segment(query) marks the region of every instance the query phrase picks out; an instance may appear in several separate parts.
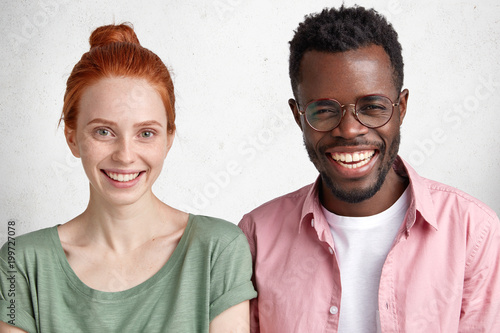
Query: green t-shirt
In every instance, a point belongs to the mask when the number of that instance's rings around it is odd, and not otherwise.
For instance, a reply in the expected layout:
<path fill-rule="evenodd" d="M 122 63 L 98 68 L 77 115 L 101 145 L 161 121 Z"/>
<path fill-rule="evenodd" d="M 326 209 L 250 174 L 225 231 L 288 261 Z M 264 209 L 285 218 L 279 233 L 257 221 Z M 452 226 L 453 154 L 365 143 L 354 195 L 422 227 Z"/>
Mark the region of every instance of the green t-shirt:
<path fill-rule="evenodd" d="M 44 229 L 17 237 L 14 242 L 7 242 L 0 251 L 0 320 L 12 324 L 29 332 L 45 332 L 49 333 L 70 332 L 208 332 L 210 321 L 225 310 L 246 300 L 257 297 L 251 281 L 251 256 L 246 238 L 236 225 L 222 220 L 204 216 L 190 215 L 186 229 L 170 259 L 156 274 L 146 281 L 130 289 L 119 292 L 104 292 L 91 289 L 79 279 L 71 268 L 64 253 L 56 227 Z M 115 283 L 111 276 L 109 283 Z"/>

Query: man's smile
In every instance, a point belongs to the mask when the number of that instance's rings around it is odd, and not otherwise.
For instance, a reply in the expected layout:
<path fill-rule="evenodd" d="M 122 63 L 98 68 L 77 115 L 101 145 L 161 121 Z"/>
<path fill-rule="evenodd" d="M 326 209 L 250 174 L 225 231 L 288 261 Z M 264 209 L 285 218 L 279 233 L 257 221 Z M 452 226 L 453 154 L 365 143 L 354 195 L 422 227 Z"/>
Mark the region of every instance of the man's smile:
<path fill-rule="evenodd" d="M 353 169 L 358 168 L 367 164 L 375 154 L 375 150 L 368 150 L 364 151 L 350 153 L 346 152 L 338 153 L 340 152 L 329 153 L 332 159 L 340 165 L 346 168 Z"/>

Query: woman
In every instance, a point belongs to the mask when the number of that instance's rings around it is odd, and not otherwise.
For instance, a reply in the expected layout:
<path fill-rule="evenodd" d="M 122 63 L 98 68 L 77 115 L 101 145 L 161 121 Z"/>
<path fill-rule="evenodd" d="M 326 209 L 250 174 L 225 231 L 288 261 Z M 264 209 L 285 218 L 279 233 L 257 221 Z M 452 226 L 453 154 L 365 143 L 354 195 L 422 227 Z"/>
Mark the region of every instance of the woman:
<path fill-rule="evenodd" d="M 155 54 L 142 47 L 130 26 L 122 24 L 99 27 L 90 36 L 91 48 L 75 66 L 67 82 L 62 118 L 67 142 L 74 156 L 80 158 L 90 183 L 90 198 L 87 208 L 83 213 L 67 223 L 18 237 L 15 241 L 15 270 L 9 262 L 8 243 L 1 250 L 1 303 L 0 332 L 248 332 L 248 300 L 256 296 L 251 281 L 251 259 L 246 239 L 236 226 L 225 221 L 181 212 L 160 201 L 152 192 L 152 186 L 159 174 L 173 141 L 175 129 L 174 90 L 168 70 Z M 14 270 L 15 296 L 9 296 L 9 290 Z M 14 319 L 8 306 L 15 303 Z"/>

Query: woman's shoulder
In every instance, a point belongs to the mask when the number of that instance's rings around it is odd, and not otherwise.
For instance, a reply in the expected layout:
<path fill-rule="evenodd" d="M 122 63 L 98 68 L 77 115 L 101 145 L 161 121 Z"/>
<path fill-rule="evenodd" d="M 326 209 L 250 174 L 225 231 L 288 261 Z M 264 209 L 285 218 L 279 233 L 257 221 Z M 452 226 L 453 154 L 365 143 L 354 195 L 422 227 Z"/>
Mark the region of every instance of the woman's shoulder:
<path fill-rule="evenodd" d="M 190 214 L 191 223 L 198 228 L 210 233 L 214 233 L 227 232 L 233 234 L 239 234 L 241 231 L 237 225 L 226 220 L 220 218 L 208 216 Z"/>
<path fill-rule="evenodd" d="M 50 227 L 30 232 L 17 236 L 9 237 L 4 246 L 11 244 L 11 246 L 15 246 L 17 250 L 24 250 L 33 249 L 47 246 L 52 244 L 55 233 L 57 233 L 57 226 Z"/>
<path fill-rule="evenodd" d="M 11 266 L 15 264 L 18 270 L 25 271 L 37 266 L 37 263 L 42 262 L 46 263 L 47 268 L 49 263 L 54 261 L 56 257 L 54 250 L 54 239 L 57 234 L 57 226 L 42 229 L 14 237 L 9 237 L 0 250 L 0 257 L 2 264 Z"/>
<path fill-rule="evenodd" d="M 25 234 L 14 237 L 9 237 L 3 245 L 0 251 L 2 257 L 9 253 L 15 253 L 17 256 L 22 254 L 24 256 L 34 255 L 41 256 L 46 250 L 52 251 L 54 242 L 54 238 L 57 233 L 57 225 L 52 227 L 46 228 L 35 231 L 29 232 Z"/>
<path fill-rule="evenodd" d="M 235 224 L 220 218 L 213 217 L 209 216 L 200 215 L 196 215 L 190 214 L 190 233 L 196 234 L 199 238 L 210 240 L 216 240 L 228 242 L 232 241 L 239 236 L 243 234 L 240 228 Z"/>

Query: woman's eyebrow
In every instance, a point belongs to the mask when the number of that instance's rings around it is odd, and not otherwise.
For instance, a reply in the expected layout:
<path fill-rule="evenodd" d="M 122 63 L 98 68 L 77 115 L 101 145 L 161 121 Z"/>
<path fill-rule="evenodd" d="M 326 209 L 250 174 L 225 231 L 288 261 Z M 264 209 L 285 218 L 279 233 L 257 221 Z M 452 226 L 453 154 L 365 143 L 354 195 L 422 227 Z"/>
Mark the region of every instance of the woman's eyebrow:
<path fill-rule="evenodd" d="M 87 123 L 87 126 L 93 124 L 102 124 L 112 126 L 116 126 L 117 124 L 118 123 L 112 121 L 101 118 L 96 118 Z M 163 127 L 163 125 L 157 121 L 155 120 L 150 120 L 146 121 L 134 124 L 134 127 L 144 127 L 156 125 L 155 126 Z"/>
<path fill-rule="evenodd" d="M 163 127 L 162 124 L 155 120 L 148 120 L 150 121 L 146 121 L 135 124 L 134 127 L 144 127 L 156 125 L 156 126 Z"/>
<path fill-rule="evenodd" d="M 116 123 L 112 121 L 101 118 L 96 118 L 87 123 L 87 126 L 93 124 L 97 123 L 99 124 L 103 124 L 112 126 L 116 125 Z"/>

